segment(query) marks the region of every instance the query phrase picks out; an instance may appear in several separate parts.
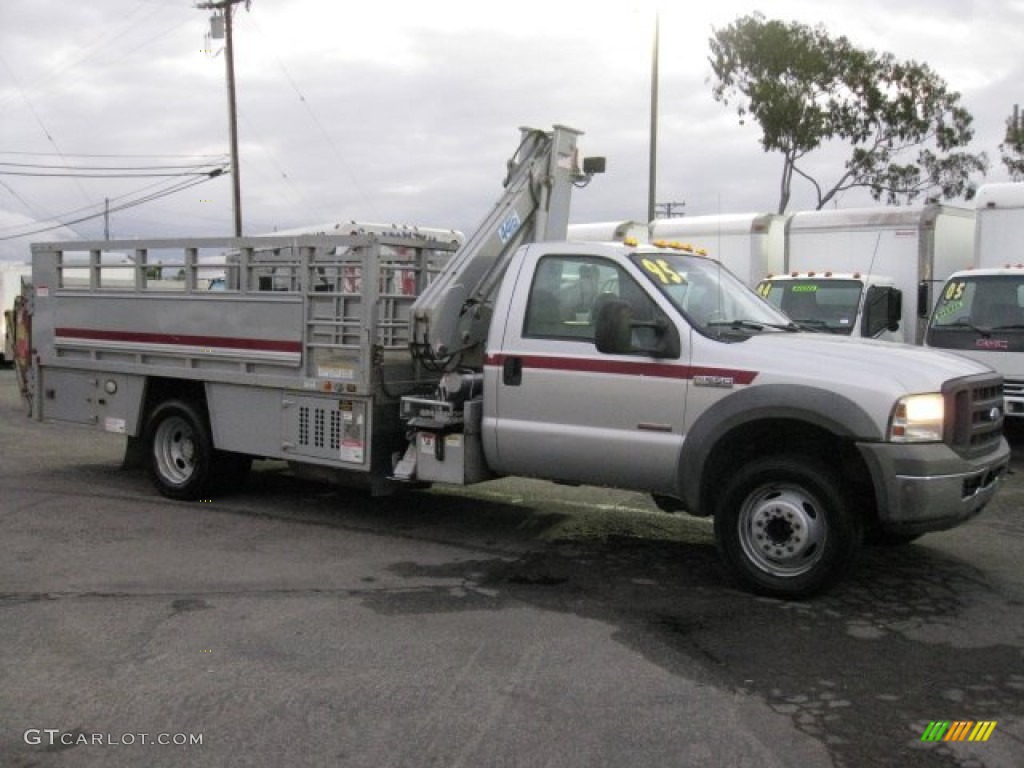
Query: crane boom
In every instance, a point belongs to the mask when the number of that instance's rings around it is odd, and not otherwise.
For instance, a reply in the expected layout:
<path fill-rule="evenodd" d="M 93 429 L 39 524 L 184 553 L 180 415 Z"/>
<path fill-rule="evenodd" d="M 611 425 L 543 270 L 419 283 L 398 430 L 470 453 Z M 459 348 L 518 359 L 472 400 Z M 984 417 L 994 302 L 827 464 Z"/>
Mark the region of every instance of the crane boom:
<path fill-rule="evenodd" d="M 521 244 L 547 240 L 564 240 L 567 232 L 572 185 L 588 180 L 592 172 L 603 172 L 603 158 L 580 171 L 575 140 L 583 132 L 557 124 L 551 132 L 522 127 L 519 147 L 509 162 L 503 193 L 489 214 L 455 254 L 442 273 L 420 296 L 414 305 L 413 352 L 422 360 L 445 366 L 485 340 L 490 318 L 488 302 L 501 279 L 513 253 Z"/>

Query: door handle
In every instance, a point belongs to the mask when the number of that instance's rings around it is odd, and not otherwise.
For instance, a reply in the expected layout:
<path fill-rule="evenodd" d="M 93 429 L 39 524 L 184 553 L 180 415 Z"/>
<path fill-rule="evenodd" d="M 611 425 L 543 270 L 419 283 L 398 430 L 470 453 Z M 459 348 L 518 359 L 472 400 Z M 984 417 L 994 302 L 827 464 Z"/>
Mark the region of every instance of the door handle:
<path fill-rule="evenodd" d="M 510 386 L 519 386 L 522 382 L 522 358 L 518 357 L 506 357 L 503 363 L 503 384 Z"/>

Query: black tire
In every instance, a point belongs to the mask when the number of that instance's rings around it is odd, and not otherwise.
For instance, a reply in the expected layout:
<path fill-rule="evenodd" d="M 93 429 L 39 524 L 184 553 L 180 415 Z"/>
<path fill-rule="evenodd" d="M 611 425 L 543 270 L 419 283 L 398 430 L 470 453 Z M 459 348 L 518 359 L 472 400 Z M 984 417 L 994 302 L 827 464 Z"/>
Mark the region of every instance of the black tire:
<path fill-rule="evenodd" d="M 170 400 L 162 403 L 153 410 L 147 422 L 145 443 L 148 451 L 150 476 L 160 493 L 166 497 L 178 500 L 192 500 L 203 498 L 212 487 L 214 450 L 206 416 L 193 404 L 183 400 Z"/>
<path fill-rule="evenodd" d="M 731 577 L 745 587 L 759 594 L 792 599 L 806 597 L 824 590 L 834 584 L 854 563 L 863 538 L 863 523 L 851 506 L 846 488 L 837 473 L 809 458 L 797 456 L 780 456 L 754 459 L 725 481 L 714 507 L 714 528 L 717 546 Z"/>

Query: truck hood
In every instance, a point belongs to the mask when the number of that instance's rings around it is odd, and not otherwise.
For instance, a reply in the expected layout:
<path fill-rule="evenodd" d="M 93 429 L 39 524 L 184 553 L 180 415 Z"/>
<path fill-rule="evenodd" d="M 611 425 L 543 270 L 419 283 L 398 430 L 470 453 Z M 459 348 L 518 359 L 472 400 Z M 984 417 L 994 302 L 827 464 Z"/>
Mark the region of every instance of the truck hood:
<path fill-rule="evenodd" d="M 991 367 L 955 354 L 905 344 L 812 333 L 793 334 L 768 332 L 755 335 L 740 345 L 746 348 L 759 367 L 759 380 L 766 383 L 770 380 L 776 382 L 816 379 L 825 382 L 840 380 L 847 386 L 865 387 L 880 393 L 887 390 L 894 395 L 938 391 L 946 380 L 992 372 Z"/>

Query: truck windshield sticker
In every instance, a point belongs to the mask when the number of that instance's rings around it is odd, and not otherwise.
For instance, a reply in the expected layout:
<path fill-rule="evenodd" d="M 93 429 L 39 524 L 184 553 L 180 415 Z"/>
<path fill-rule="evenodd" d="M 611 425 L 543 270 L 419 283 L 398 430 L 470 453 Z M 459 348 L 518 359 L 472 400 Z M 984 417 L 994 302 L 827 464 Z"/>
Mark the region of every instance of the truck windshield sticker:
<path fill-rule="evenodd" d="M 967 284 L 963 281 L 956 281 L 948 284 L 944 292 L 943 299 L 948 302 L 953 301 L 959 301 L 962 297 Z"/>
<path fill-rule="evenodd" d="M 684 276 L 675 271 L 664 259 L 657 259 L 643 258 L 642 263 L 645 270 L 664 285 L 671 285 L 686 284 L 686 280 Z"/>
<path fill-rule="evenodd" d="M 949 316 L 955 314 L 964 307 L 964 302 L 960 301 L 956 301 L 952 302 L 944 303 L 942 307 L 935 312 L 936 318 L 944 318 Z"/>
<path fill-rule="evenodd" d="M 772 290 L 773 284 L 774 283 L 767 281 L 761 283 L 757 286 L 756 291 L 761 297 L 767 299 Z"/>
<path fill-rule="evenodd" d="M 796 284 L 791 287 L 791 291 L 794 293 L 813 293 L 818 291 L 818 284 Z"/>

